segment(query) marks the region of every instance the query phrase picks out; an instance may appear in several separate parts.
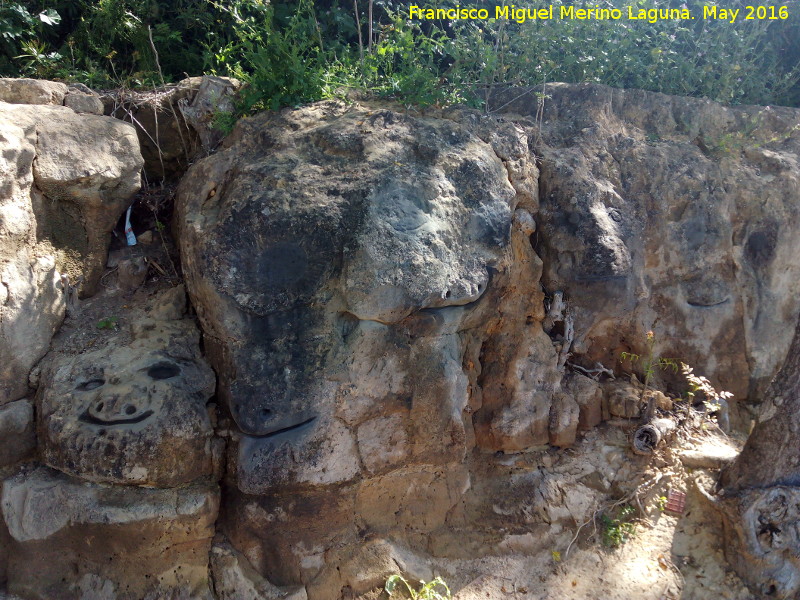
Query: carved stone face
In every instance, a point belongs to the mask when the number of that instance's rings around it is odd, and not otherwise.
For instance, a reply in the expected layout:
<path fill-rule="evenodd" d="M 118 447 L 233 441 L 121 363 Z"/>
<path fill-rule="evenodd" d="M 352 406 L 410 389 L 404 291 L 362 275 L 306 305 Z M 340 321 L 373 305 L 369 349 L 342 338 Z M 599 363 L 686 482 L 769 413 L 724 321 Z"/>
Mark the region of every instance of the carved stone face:
<path fill-rule="evenodd" d="M 45 462 L 54 468 L 91 481 L 153 485 L 167 487 L 183 484 L 211 472 L 211 426 L 205 405 L 214 388 L 214 374 L 199 357 L 198 334 L 192 321 L 159 322 L 147 319 L 134 325 L 135 341 L 127 347 L 114 346 L 88 353 L 59 359 L 53 364 L 51 380 L 44 383 L 39 399 L 39 432 Z"/>

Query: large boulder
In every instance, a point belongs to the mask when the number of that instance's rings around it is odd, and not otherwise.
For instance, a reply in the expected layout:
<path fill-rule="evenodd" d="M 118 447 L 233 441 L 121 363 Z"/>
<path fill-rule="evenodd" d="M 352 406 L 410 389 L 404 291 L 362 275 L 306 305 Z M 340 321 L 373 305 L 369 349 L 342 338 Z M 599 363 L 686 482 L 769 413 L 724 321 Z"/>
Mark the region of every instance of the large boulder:
<path fill-rule="evenodd" d="M 4 358 L 0 371 L 0 404 L 20 398 L 27 393 L 27 380 L 30 369 L 46 352 L 50 339 L 65 315 L 65 292 L 61 275 L 69 275 L 73 284 L 83 275 L 82 293 L 89 295 L 96 287 L 104 265 L 110 232 L 132 196 L 139 189 L 142 161 L 133 127 L 110 118 L 91 115 L 80 115 L 64 106 L 12 104 L 0 103 L 0 282 L 0 344 Z"/>
<path fill-rule="evenodd" d="M 43 466 L 31 472 L 22 472 L 2 483 L 2 513 L 10 535 L 8 591 L 26 598 L 100 598 L 112 600 L 136 600 L 164 598 L 211 600 L 208 577 L 208 560 L 218 508 L 219 489 L 214 484 L 198 484 L 173 490 L 85 484 Z"/>
<path fill-rule="evenodd" d="M 207 349 L 220 376 L 220 390 L 241 433 L 263 439 L 292 432 L 295 440 L 305 439 L 333 416 L 336 400 L 358 403 L 363 396 L 397 405 L 399 413 L 422 409 L 440 432 L 463 429 L 460 415 L 466 392 L 457 346 L 448 349 L 448 339 L 456 334 L 464 307 L 480 298 L 508 240 L 514 195 L 501 161 L 482 141 L 450 121 L 413 118 L 389 111 L 347 111 L 343 105 L 325 104 L 304 110 L 260 116 L 243 123 L 227 149 L 198 164 L 180 187 L 177 208 L 181 248 L 188 288 L 205 330 Z M 387 378 L 370 374 L 373 357 L 383 355 Z M 422 394 L 448 400 L 406 402 L 397 397 Z M 371 415 L 364 412 L 349 423 L 353 428 Z"/>
<path fill-rule="evenodd" d="M 463 462 L 475 443 L 471 413 L 479 407 L 476 364 L 465 368 L 465 330 L 473 331 L 478 349 L 502 301 L 503 289 L 524 288 L 522 295 L 510 295 L 522 314 L 506 321 L 521 336 L 534 335 L 533 347 L 544 345 L 544 363 L 554 354 L 550 338 L 541 331 L 542 299 L 530 241 L 531 210 L 535 205 L 535 166 L 528 159 L 527 139 L 521 129 L 470 113 L 447 118 L 414 117 L 389 110 L 354 107 L 328 102 L 297 110 L 263 114 L 240 123 L 220 152 L 195 164 L 180 185 L 176 205 L 176 223 L 187 286 L 204 331 L 204 346 L 219 376 L 219 394 L 232 421 L 227 471 L 232 489 L 224 529 L 233 543 L 262 574 L 278 585 L 338 580 L 333 572 L 339 563 L 328 550 L 335 546 L 343 553 L 359 544 L 357 523 L 383 537 L 398 536 L 414 547 L 443 526 L 471 484 Z M 545 445 L 553 385 L 542 392 Z M 333 593 L 325 584 L 308 592 L 319 599 Z M 272 529 L 269 515 L 279 515 L 289 528 Z M 524 404 L 536 390 L 524 390 L 519 401 Z M 522 223 L 512 232 L 514 218 Z"/>
<path fill-rule="evenodd" d="M 0 101 L 12 104 L 47 105 L 62 105 L 69 90 L 66 84 L 52 81 L 23 78 L 0 78 Z"/>
<path fill-rule="evenodd" d="M 41 459 L 49 466 L 88 481 L 166 487 L 175 487 L 212 474 L 220 452 L 212 438 L 213 432 L 206 404 L 214 392 L 215 375 L 200 356 L 199 333 L 192 319 L 180 318 L 180 310 L 173 309 L 173 314 L 162 315 L 155 311 L 131 323 L 130 336 L 117 336 L 103 349 L 77 354 L 64 354 L 49 358 L 41 376 L 36 405 Z M 181 285 L 163 296 L 178 296 L 183 304 L 185 293 Z"/>

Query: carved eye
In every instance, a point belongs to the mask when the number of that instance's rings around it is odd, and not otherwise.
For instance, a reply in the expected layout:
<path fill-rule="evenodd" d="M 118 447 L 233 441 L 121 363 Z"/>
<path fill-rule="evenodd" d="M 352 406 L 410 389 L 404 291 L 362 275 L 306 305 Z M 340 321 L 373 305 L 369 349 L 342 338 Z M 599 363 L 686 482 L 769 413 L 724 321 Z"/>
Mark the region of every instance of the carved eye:
<path fill-rule="evenodd" d="M 160 362 L 148 367 L 147 373 L 152 379 L 159 380 L 168 379 L 177 376 L 180 372 L 180 368 L 175 364 L 167 362 Z"/>
<path fill-rule="evenodd" d="M 105 380 L 97 378 L 89 380 L 78 385 L 76 388 L 81 391 L 87 391 L 95 389 L 100 387 L 105 384 Z"/>

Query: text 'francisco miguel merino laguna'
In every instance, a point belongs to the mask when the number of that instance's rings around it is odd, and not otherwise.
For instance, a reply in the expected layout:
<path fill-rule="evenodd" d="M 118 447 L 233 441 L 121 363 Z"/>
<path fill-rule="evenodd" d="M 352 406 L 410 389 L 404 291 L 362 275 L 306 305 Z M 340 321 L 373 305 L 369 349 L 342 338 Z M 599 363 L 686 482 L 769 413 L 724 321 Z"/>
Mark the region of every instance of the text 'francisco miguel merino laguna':
<path fill-rule="evenodd" d="M 458 5 L 452 8 L 427 8 L 412 4 L 409 8 L 409 18 L 424 20 L 487 20 L 491 18 L 515 21 L 521 24 L 533 19 L 542 21 L 555 19 L 582 20 L 640 20 L 652 23 L 662 20 L 690 20 L 696 18 L 685 4 L 681 8 L 665 9 L 648 9 L 632 6 L 617 8 L 602 8 L 598 6 L 585 8 L 563 5 L 558 5 L 558 10 L 552 5 L 539 8 L 527 8 L 514 5 L 498 6 L 491 8 L 465 7 Z M 702 19 L 721 20 L 733 23 L 741 16 L 745 20 L 784 20 L 788 18 L 788 7 L 749 6 L 733 9 L 720 8 L 716 5 L 708 4 L 703 7 Z"/>

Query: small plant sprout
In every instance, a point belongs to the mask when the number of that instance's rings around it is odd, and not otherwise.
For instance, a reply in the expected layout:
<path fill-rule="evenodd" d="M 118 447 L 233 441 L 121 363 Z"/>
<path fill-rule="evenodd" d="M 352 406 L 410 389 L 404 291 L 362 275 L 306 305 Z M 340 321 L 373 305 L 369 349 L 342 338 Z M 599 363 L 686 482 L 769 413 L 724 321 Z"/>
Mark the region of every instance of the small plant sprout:
<path fill-rule="evenodd" d="M 441 577 L 437 577 L 429 582 L 420 581 L 420 587 L 416 591 L 402 575 L 396 574 L 388 578 L 384 588 L 390 598 L 398 587 L 398 584 L 402 584 L 411 600 L 451 600 L 451 593 L 447 585 Z M 444 591 L 442 593 L 436 588 L 440 588 Z"/>
<path fill-rule="evenodd" d="M 102 329 L 113 330 L 117 328 L 118 318 L 119 317 L 114 316 L 106 317 L 98 321 L 97 326 L 98 329 Z"/>
<path fill-rule="evenodd" d="M 635 534 L 635 525 L 631 521 L 635 511 L 633 507 L 629 505 L 623 505 L 618 510 L 615 517 L 604 513 L 601 518 L 602 540 L 603 545 L 612 548 L 616 548 L 622 545 Z"/>
<path fill-rule="evenodd" d="M 694 369 L 685 363 L 681 363 L 681 371 L 689 384 L 689 390 L 687 394 L 692 401 L 699 392 L 703 395 L 703 404 L 708 412 L 718 412 L 724 410 L 728 403 L 728 398 L 733 398 L 733 394 L 729 392 L 719 392 L 712 386 L 710 381 L 704 377 L 694 374 Z"/>
<path fill-rule="evenodd" d="M 655 356 L 655 333 L 651 330 L 646 333 L 647 353 L 645 357 L 634 353 L 626 352 L 622 352 L 620 356 L 620 361 L 629 361 L 632 363 L 641 362 L 644 375 L 643 387 L 640 399 L 643 400 L 649 387 L 650 381 L 656 367 L 664 370 L 671 369 L 676 373 L 678 372 L 680 363 L 677 359 Z M 655 409 L 648 403 L 647 414 L 649 415 Z"/>

